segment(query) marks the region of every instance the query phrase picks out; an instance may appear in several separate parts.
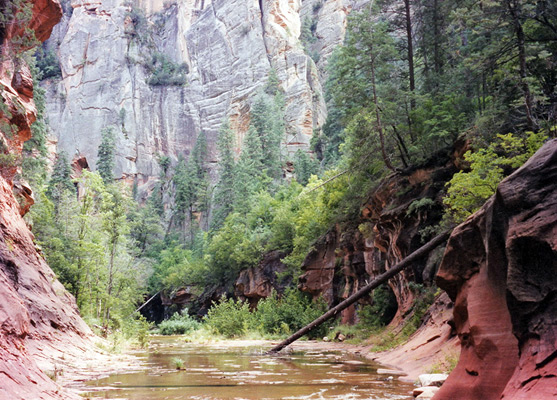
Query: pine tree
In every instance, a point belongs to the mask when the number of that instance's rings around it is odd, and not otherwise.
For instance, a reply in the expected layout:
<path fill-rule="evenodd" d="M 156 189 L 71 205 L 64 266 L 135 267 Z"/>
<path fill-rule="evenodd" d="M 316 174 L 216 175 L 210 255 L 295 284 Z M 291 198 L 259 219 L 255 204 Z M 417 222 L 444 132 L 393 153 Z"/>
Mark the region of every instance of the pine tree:
<path fill-rule="evenodd" d="M 221 127 L 217 144 L 220 157 L 219 164 L 219 171 L 220 177 L 215 189 L 214 202 L 214 210 L 211 225 L 211 229 L 215 230 L 221 227 L 228 214 L 232 211 L 235 200 L 234 181 L 235 183 L 235 169 L 236 163 L 234 157 L 234 133 L 230 127 L 228 121 L 224 121 Z"/>
<path fill-rule="evenodd" d="M 318 165 L 305 151 L 299 150 L 295 153 L 294 168 L 296 176 L 296 180 L 301 184 L 305 186 L 308 182 L 312 174 L 313 175 L 317 175 L 318 169 Z"/>
<path fill-rule="evenodd" d="M 243 213 L 247 213 L 249 204 L 249 198 L 255 193 L 263 188 L 267 177 L 264 166 L 263 157 L 263 153 L 260 138 L 255 128 L 250 126 L 247 134 L 244 140 L 243 149 L 236 167 L 235 186 L 234 188 L 236 201 L 234 205 L 234 210 Z"/>
<path fill-rule="evenodd" d="M 273 98 L 263 93 L 258 94 L 252 106 L 250 115 L 252 124 L 259 136 L 262 148 L 264 167 L 268 176 L 274 179 L 279 179 L 282 175 L 282 171 L 280 147 L 281 140 L 284 138 L 284 124 L 283 97 L 281 93 L 277 92 Z"/>
<path fill-rule="evenodd" d="M 108 184 L 112 182 L 114 178 L 113 171 L 115 163 L 115 137 L 113 127 L 108 127 L 103 129 L 101 133 L 102 137 L 101 142 L 98 148 L 98 154 L 97 169 L 105 184 Z"/>
<path fill-rule="evenodd" d="M 65 192 L 72 192 L 76 190 L 71 177 L 72 169 L 68 160 L 67 152 L 61 151 L 58 155 L 55 163 L 53 169 L 46 192 L 47 196 L 54 202 L 55 207 Z"/>

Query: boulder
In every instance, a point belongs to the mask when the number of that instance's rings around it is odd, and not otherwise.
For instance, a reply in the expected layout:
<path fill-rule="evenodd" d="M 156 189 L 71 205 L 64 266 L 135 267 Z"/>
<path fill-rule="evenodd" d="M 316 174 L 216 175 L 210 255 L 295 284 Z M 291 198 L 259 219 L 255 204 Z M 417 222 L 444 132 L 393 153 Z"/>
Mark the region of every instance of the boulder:
<path fill-rule="evenodd" d="M 428 386 L 434 386 L 438 387 L 442 386 L 442 385 L 448 377 L 448 375 L 446 374 L 423 374 L 419 376 L 419 378 L 420 384 L 425 387 Z"/>

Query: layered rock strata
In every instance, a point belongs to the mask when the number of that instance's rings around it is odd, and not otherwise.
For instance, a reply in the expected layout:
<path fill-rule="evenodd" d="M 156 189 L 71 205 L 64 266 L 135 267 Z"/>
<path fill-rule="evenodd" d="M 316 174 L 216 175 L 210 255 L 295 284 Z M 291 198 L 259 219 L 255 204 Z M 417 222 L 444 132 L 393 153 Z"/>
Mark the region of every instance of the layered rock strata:
<path fill-rule="evenodd" d="M 557 300 L 557 139 L 547 143 L 523 166 L 500 184 L 495 195 L 476 213 L 455 229 L 449 241 L 437 278 L 438 285 L 447 291 L 454 303 L 454 321 L 461 344 L 461 356 L 458 364 L 434 399 L 518 399 L 543 400 L 557 397 Z"/>
<path fill-rule="evenodd" d="M 92 333 L 80 317 L 74 300 L 57 279 L 34 244 L 32 235 L 22 217 L 30 204 L 31 193 L 22 182 L 13 181 L 18 168 L 15 164 L 2 167 L 0 178 L 0 398 L 13 400 L 26 399 L 72 399 L 81 397 L 64 391 L 52 378 L 56 376 L 56 371 L 51 370 L 53 353 L 61 354 L 62 349 L 82 354 L 85 348 L 91 345 L 89 340 Z M 35 109 L 33 101 L 33 83 L 29 69 L 17 54 L 27 48 L 13 46 L 14 39 L 23 34 L 24 27 L 12 24 L 7 27 L 1 44 L 2 58 L 0 69 L 1 90 L 3 106 L 0 112 L 2 127 L 3 161 L 21 157 L 22 143 L 30 138 L 30 127 L 35 119 Z M 60 19 L 62 12 L 58 0 L 43 0 L 33 2 L 32 15 L 29 25 L 35 32 L 38 39 L 45 39 L 56 22 Z M 27 197 L 29 201 L 20 201 Z M 47 369 L 51 376 L 46 375 Z"/>
<path fill-rule="evenodd" d="M 312 133 L 324 123 L 326 111 L 321 85 L 327 60 L 335 46 L 342 42 L 348 14 L 355 0 L 289 0 L 228 1 L 220 0 L 185 0 L 170 2 L 143 0 L 133 4 L 125 0 L 66 0 L 68 11 L 46 46 L 58 53 L 63 77 L 43 82 L 48 91 L 48 114 L 51 131 L 58 141 L 58 148 L 77 158 L 84 157 L 94 169 L 102 130 L 110 125 L 115 130 L 117 143 L 116 176 L 136 181 L 140 188 L 159 175 L 157 155 L 166 155 L 176 160 L 179 155 L 188 156 L 201 129 L 207 133 L 211 161 L 217 158 L 215 145 L 220 125 L 226 116 L 238 133 L 237 143 L 240 148 L 249 123 L 249 111 L 256 95 L 264 87 L 272 69 L 276 72 L 280 87 L 284 93 L 286 134 L 282 141 L 285 152 L 292 154 L 299 148 L 308 150 Z M 171 63 L 186 66 L 186 85 L 165 84 L 150 86 L 152 56 L 162 56 Z M 320 53 L 320 72 L 300 41 L 300 31 L 303 18 L 311 18 L 315 25 L 312 51 Z"/>
<path fill-rule="evenodd" d="M 304 261 L 302 268 L 304 273 L 300 279 L 299 288 L 317 297 L 322 296 L 330 305 L 334 305 L 354 293 L 373 279 L 403 259 L 423 244 L 431 233 L 432 227 L 439 223 L 443 212 L 442 199 L 444 185 L 457 170 L 455 163 L 466 147 L 466 143 L 458 143 L 452 150 L 436 155 L 427 163 L 384 179 L 381 184 L 370 196 L 363 208 L 361 218 L 348 224 L 336 226 L 317 242 Z M 433 252 L 425 259 L 390 280 L 387 284 L 395 298 L 397 308 L 394 323 L 398 323 L 408 313 L 417 294 L 411 290 L 409 282 L 431 284 L 442 252 L 438 250 Z M 346 323 L 356 322 L 355 310 L 357 306 L 350 306 L 342 312 L 342 320 Z"/>

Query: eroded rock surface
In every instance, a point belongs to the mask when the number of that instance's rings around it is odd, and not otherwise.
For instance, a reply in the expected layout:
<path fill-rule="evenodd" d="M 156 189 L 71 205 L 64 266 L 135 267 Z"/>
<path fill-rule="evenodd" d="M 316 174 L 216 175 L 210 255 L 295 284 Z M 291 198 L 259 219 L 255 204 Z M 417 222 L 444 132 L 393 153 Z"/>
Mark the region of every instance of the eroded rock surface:
<path fill-rule="evenodd" d="M 0 176 L 0 399 L 40 399 L 44 400 L 63 399 L 79 399 L 80 397 L 64 390 L 46 374 L 47 369 L 53 376 L 57 373 L 51 369 L 53 355 L 67 349 L 69 353 L 83 354 L 85 348 L 92 344 L 88 341 L 93 334 L 79 315 L 73 298 L 56 278 L 36 247 L 31 233 L 22 217 L 32 203 L 32 193 L 24 182 L 12 181 L 18 167 L 2 168 Z M 30 138 L 30 127 L 35 119 L 35 108 L 33 100 L 33 85 L 29 69 L 20 58 L 15 57 L 16 53 L 27 49 L 13 46 L 12 39 L 21 32 L 21 27 L 11 24 L 2 43 L 2 63 L 0 67 L 0 77 L 2 85 L 2 100 L 7 107 L 7 113 L 0 111 L 0 120 L 5 123 L 3 128 L 11 126 L 9 134 L 2 128 L 2 150 L 5 157 L 20 157 L 23 142 Z M 30 25 L 36 32 L 39 39 L 45 39 L 62 14 L 61 7 L 57 0 L 42 0 L 34 2 L 33 14 Z"/>
<path fill-rule="evenodd" d="M 431 233 L 427 232 L 428 227 L 434 226 L 440 221 L 442 214 L 442 190 L 445 184 L 457 170 L 454 162 L 466 147 L 466 143 L 458 143 L 453 150 L 438 154 L 427 163 L 384 179 L 380 186 L 372 193 L 363 208 L 362 215 L 359 219 L 348 224 L 338 225 L 319 240 L 307 256 L 302 266 L 303 273 L 299 287 L 317 297 L 322 296 L 331 305 L 336 304 L 354 293 L 376 277 L 403 259 L 426 242 Z M 409 282 L 424 283 L 429 284 L 432 280 L 442 253 L 438 250 L 433 252 L 426 258 L 414 264 L 412 269 L 406 270 L 389 280 L 388 285 L 395 299 L 395 324 L 401 321 L 411 308 L 416 295 L 409 286 Z M 342 311 L 342 322 L 347 323 L 354 323 L 356 319 L 355 310 L 357 306 L 353 305 Z"/>
<path fill-rule="evenodd" d="M 44 82 L 49 98 L 47 110 L 52 134 L 58 139 L 58 148 L 77 158 L 84 157 L 94 169 L 102 129 L 111 125 L 117 132 L 116 176 L 135 181 L 141 189 L 159 175 L 157 155 L 163 154 L 175 159 L 180 155 L 188 156 L 201 129 L 207 133 L 211 161 L 216 161 L 216 136 L 223 120 L 227 115 L 238 133 L 237 142 L 239 148 L 249 124 L 249 111 L 256 95 L 266 83 L 271 70 L 275 71 L 285 96 L 286 135 L 283 139 L 283 146 L 290 155 L 300 148 L 307 151 L 314 129 L 320 129 L 327 115 L 321 86 L 327 60 L 335 46 L 343 41 L 347 15 L 356 0 L 265 0 L 257 1 L 231 0 L 187 0 L 172 2 L 145 0 L 133 3 L 136 10 L 131 9 L 127 0 L 72 0 L 62 23 L 56 27 L 47 47 L 58 52 L 63 78 Z M 184 86 L 168 85 L 152 86 L 148 82 L 152 74 L 145 65 L 155 54 L 162 54 L 173 63 L 188 65 L 187 82 Z M 314 50 L 321 54 L 318 68 L 300 41 L 300 29 L 303 18 L 311 18 L 316 24 Z M 323 5 L 313 11 L 315 2 Z"/>
<path fill-rule="evenodd" d="M 557 398 L 557 301 L 557 139 L 546 143 L 524 166 L 500 183 L 496 193 L 480 210 L 455 229 L 449 241 L 437 278 L 438 285 L 444 289 L 455 303 L 454 320 L 461 343 L 461 356 L 458 364 L 434 399 L 548 399 Z"/>

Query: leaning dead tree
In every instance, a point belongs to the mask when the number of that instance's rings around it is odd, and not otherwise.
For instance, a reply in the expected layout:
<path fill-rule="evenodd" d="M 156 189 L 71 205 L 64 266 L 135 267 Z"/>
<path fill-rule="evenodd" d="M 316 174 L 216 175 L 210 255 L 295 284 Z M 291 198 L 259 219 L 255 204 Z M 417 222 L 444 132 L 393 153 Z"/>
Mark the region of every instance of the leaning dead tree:
<path fill-rule="evenodd" d="M 276 353 L 330 319 L 336 316 L 341 311 L 354 303 L 382 284 L 386 282 L 391 278 L 410 266 L 415 261 L 426 255 L 438 246 L 447 240 L 450 235 L 451 231 L 447 231 L 433 238 L 433 239 L 412 253 L 374 280 L 315 320 L 301 329 L 279 344 L 271 349 L 268 353 Z"/>

